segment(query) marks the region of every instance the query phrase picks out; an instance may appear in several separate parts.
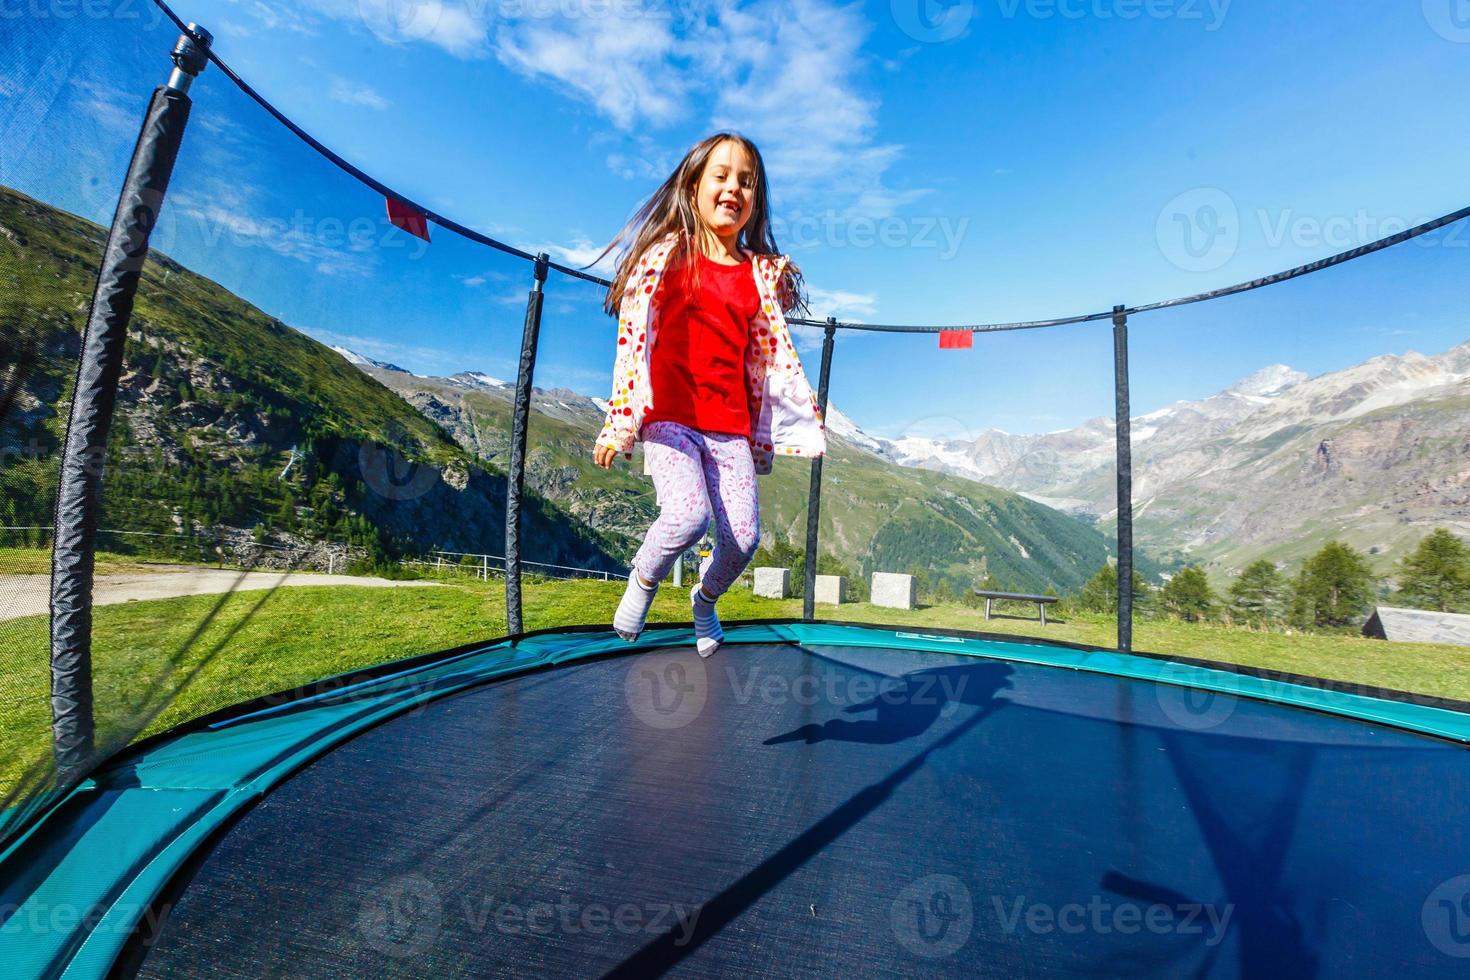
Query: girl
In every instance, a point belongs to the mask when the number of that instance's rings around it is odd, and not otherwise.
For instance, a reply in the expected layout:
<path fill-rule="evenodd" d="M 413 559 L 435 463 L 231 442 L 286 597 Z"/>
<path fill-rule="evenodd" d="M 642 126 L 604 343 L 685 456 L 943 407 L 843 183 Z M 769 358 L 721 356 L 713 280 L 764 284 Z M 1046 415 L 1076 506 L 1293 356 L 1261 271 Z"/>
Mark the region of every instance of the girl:
<path fill-rule="evenodd" d="M 595 462 L 605 469 L 641 439 L 661 510 L 638 551 L 613 623 L 618 635 L 630 641 L 639 637 L 658 586 L 680 555 L 702 537 L 713 517 L 717 542 L 702 567 L 691 597 L 697 651 L 707 658 L 724 638 L 714 605 L 748 564 L 759 542 L 756 473 L 769 473 L 774 453 L 815 458 L 826 450 L 821 415 L 790 338 L 783 312 L 803 306 L 801 272 L 776 249 L 769 225 L 767 180 L 759 151 L 746 137 L 720 132 L 698 143 L 602 254 L 629 238 L 605 305 L 619 316 L 617 353 L 606 421 L 594 447 Z"/>

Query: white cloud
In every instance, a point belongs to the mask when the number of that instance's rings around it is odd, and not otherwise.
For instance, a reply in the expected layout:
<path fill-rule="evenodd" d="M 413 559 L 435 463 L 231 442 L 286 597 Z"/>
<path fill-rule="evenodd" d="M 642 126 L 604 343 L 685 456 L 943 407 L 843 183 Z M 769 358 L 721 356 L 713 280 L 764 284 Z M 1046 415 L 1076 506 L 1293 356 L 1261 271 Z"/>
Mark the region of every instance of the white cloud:
<path fill-rule="evenodd" d="M 677 158 L 673 151 L 660 145 L 646 133 L 616 133 L 609 131 L 594 136 L 591 144 L 614 144 L 620 148 L 608 153 L 606 160 L 609 170 L 624 179 L 662 181 L 674 168 Z"/>
<path fill-rule="evenodd" d="M 255 30 L 243 24 L 225 19 L 224 21 L 216 21 L 211 25 L 217 36 L 239 39 L 245 39 L 255 36 Z"/>
<path fill-rule="evenodd" d="M 629 16 L 617 16 L 617 7 L 611 4 L 605 14 L 551 20 L 546 18 L 510 19 L 497 28 L 494 47 L 500 62 L 529 78 L 548 77 L 574 97 L 589 103 L 621 129 L 630 130 L 640 123 L 669 124 L 687 114 L 685 98 L 695 80 L 674 60 L 677 44 L 669 19 L 652 17 L 637 9 Z"/>
<path fill-rule="evenodd" d="M 337 76 L 331 76 L 328 94 L 333 101 L 350 106 L 360 106 L 380 111 L 388 109 L 390 105 L 387 99 L 370 86 L 352 82 Z"/>
<path fill-rule="evenodd" d="M 317 29 L 313 20 L 296 5 L 283 3 L 269 2 L 265 0 L 249 0 L 241 5 L 244 12 L 256 20 L 269 31 L 285 30 L 309 36 L 317 35 Z"/>
<path fill-rule="evenodd" d="M 385 44 L 396 45 L 423 43 L 435 46 L 458 58 L 484 57 L 488 51 L 486 29 L 482 19 L 496 13 L 491 0 L 468 0 L 467 4 L 452 0 L 300 0 L 296 3 L 286 3 L 279 0 L 248 0 L 241 8 L 268 30 L 287 30 L 310 36 L 320 34 L 320 19 L 324 17 L 367 32 Z"/>
<path fill-rule="evenodd" d="M 417 5 L 423 13 L 403 32 L 407 41 L 421 41 L 438 46 L 453 56 L 466 59 L 484 56 L 487 51 L 487 33 L 484 24 L 466 8 L 440 0 L 421 0 Z M 360 6 L 366 8 L 382 0 L 361 0 Z M 387 0 L 390 6 L 405 7 L 403 0 Z"/>
<path fill-rule="evenodd" d="M 340 244 L 326 238 L 327 234 L 338 235 L 336 224 L 314 227 L 312 223 L 269 216 L 259 217 L 253 203 L 260 191 L 246 184 L 216 180 L 201 194 L 189 191 L 178 191 L 170 195 L 169 206 L 179 221 L 194 222 L 205 246 L 216 246 L 223 242 L 240 249 L 264 248 L 282 257 L 310 265 L 320 274 L 336 276 L 368 276 L 372 270 L 372 258 L 364 255 L 343 232 Z"/>
<path fill-rule="evenodd" d="M 877 298 L 873 294 L 808 287 L 809 305 L 813 319 L 832 316 L 845 320 L 862 320 L 876 315 L 876 306 Z"/>
<path fill-rule="evenodd" d="M 362 27 L 387 44 L 429 43 L 460 59 L 492 55 L 508 68 L 534 81 L 548 83 L 610 122 L 621 137 L 605 158 L 609 170 L 628 180 L 658 180 L 671 170 L 682 146 L 669 147 L 659 131 L 703 118 L 712 129 L 731 128 L 747 133 L 763 150 L 777 201 L 788 217 L 810 210 L 845 218 L 881 219 L 900 212 L 929 193 L 927 188 L 895 186 L 889 176 L 904 147 L 878 139 L 879 97 L 864 85 L 864 76 L 886 65 L 864 49 L 872 27 L 859 5 L 820 0 L 756 0 L 742 5 L 730 0 L 680 0 L 671 7 L 648 3 L 552 5 L 472 0 L 303 0 L 303 8 Z M 279 18 L 287 17 L 277 0 L 254 0 L 254 6 Z"/>
<path fill-rule="evenodd" d="M 436 46 L 455 57 L 466 59 L 482 57 L 487 53 L 487 33 L 484 21 L 496 13 L 496 5 L 488 0 L 474 0 L 467 5 L 449 0 L 306 0 L 307 4 L 327 15 L 358 23 L 385 43 L 394 44 L 426 43 Z"/>
<path fill-rule="evenodd" d="M 824 0 L 761 0 L 741 7 L 728 3 L 680 4 L 679 18 L 655 17 L 641 8 L 619 17 L 617 4 L 602 16 L 508 20 L 495 31 L 495 51 L 502 62 L 529 77 L 552 79 L 567 94 L 584 102 L 638 141 L 637 153 L 617 150 L 607 156 L 608 169 L 627 179 L 662 179 L 672 168 L 677 156 L 651 139 L 642 128 L 666 126 L 705 112 L 711 128 L 744 131 L 761 147 L 775 192 L 786 207 L 817 207 L 844 216 L 887 217 L 926 195 L 926 188 L 894 189 L 884 177 L 903 152 L 901 146 L 876 140 L 878 99 L 863 93 L 859 80 L 869 61 L 862 49 L 871 28 L 856 5 L 839 6 Z"/>
<path fill-rule="evenodd" d="M 78 94 L 76 108 L 90 116 L 99 127 L 119 132 L 136 132 L 141 125 L 145 106 L 142 102 L 133 107 L 124 104 L 122 96 L 115 90 L 94 81 L 81 78 L 73 78 L 71 84 Z"/>
<path fill-rule="evenodd" d="M 877 298 L 872 294 L 830 289 L 807 286 L 809 312 L 805 317 L 820 320 L 830 316 L 849 322 L 863 322 L 875 315 Z M 792 324 L 791 331 L 798 350 L 803 353 L 820 351 L 825 331 L 821 328 Z"/>
<path fill-rule="evenodd" d="M 610 153 L 606 159 L 607 168 L 622 178 L 630 180 L 638 179 L 657 180 L 661 181 L 673 170 L 673 164 L 669 163 L 661 165 L 641 155 L 630 156 L 622 153 Z"/>
<path fill-rule="evenodd" d="M 580 269 L 597 259 L 605 246 L 594 243 L 584 237 L 579 237 L 568 245 L 553 243 L 531 244 L 518 244 L 517 247 L 533 254 L 545 252 L 553 259 L 563 264 Z M 587 271 L 601 276 L 611 276 L 615 271 L 616 249 Z"/>
<path fill-rule="evenodd" d="M 195 108 L 191 113 L 189 126 L 202 128 L 210 133 L 212 137 L 222 137 L 229 131 L 229 126 L 225 117 L 221 114 Z"/>
<path fill-rule="evenodd" d="M 527 295 L 529 291 L 529 275 L 527 289 L 517 289 L 513 287 L 509 287 L 494 298 L 493 302 L 498 305 L 515 308 L 525 306 L 527 302 Z"/>
<path fill-rule="evenodd" d="M 457 276 L 463 285 L 473 288 L 481 286 L 488 282 L 507 282 L 511 278 L 507 273 L 495 270 L 488 271 L 467 276 Z"/>
<path fill-rule="evenodd" d="M 435 348 L 403 344 L 365 336 L 347 334 L 323 328 L 302 327 L 300 331 L 328 346 L 348 348 L 354 352 L 372 359 L 396 364 L 412 371 L 448 375 L 463 370 L 463 352 L 453 352 Z M 497 364 L 491 368 L 503 368 L 505 364 Z"/>
<path fill-rule="evenodd" d="M 727 82 L 719 87 L 713 115 L 715 128 L 733 128 L 746 133 L 761 147 L 775 192 L 785 201 L 837 210 L 841 214 L 882 219 L 926 194 L 924 189 L 897 190 L 886 185 L 883 175 L 902 153 L 901 146 L 876 141 L 878 100 L 862 93 L 857 78 L 866 61 L 862 48 L 870 29 L 857 6 L 836 6 L 821 0 L 798 0 L 794 3 L 762 2 L 720 22 L 728 34 L 719 47 L 736 54 L 731 60 L 712 49 L 706 51 L 705 69 L 724 73 Z"/>

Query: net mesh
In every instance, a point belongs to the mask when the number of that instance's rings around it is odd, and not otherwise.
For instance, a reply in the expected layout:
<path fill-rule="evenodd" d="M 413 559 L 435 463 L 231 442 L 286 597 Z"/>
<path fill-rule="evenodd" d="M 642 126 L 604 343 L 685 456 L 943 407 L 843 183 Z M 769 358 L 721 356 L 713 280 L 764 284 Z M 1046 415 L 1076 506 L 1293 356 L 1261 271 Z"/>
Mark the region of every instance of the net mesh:
<path fill-rule="evenodd" d="M 1150 578 L 1139 646 L 1178 651 L 1188 641 L 1195 655 L 1426 695 L 1464 699 L 1470 694 L 1470 658 L 1443 644 L 1453 637 L 1449 622 L 1434 627 L 1435 613 L 1470 610 L 1470 595 L 1452 585 L 1451 561 L 1430 561 L 1417 576 L 1405 562 L 1436 534 L 1464 541 L 1470 533 L 1464 452 L 1470 441 L 1470 355 L 1461 301 L 1470 263 L 1470 222 L 1461 221 L 1421 238 L 1294 281 L 1207 303 L 1143 314 L 1132 318 L 1136 540 L 1139 551 L 1160 562 L 1162 574 Z M 1360 636 L 1370 616 L 1382 607 L 1418 609 L 1390 628 L 1390 640 L 1439 639 L 1442 645 L 1387 644 Z M 1446 592 L 1404 587 L 1416 578 L 1439 582 Z"/>
<path fill-rule="evenodd" d="M 4 721 L 0 728 L 0 839 L 53 798 L 57 787 L 50 738 L 48 617 L 51 528 L 59 463 L 82 337 L 103 245 L 151 89 L 170 44 L 168 32 L 151 29 L 147 21 L 83 18 L 65 20 L 26 17 L 9 19 L 0 46 L 0 335 L 0 699 Z M 120 567 L 123 560 L 105 540 L 99 560 L 106 567 Z"/>
<path fill-rule="evenodd" d="M 1072 326 L 1050 331 L 978 336 L 973 349 L 941 349 L 936 334 L 840 333 L 834 350 L 829 408 L 829 453 L 824 460 L 818 573 L 845 576 L 850 605 L 824 602 L 815 608 L 818 618 L 939 623 L 943 616 L 964 618 L 943 625 L 979 625 L 976 590 L 1065 596 L 1079 589 L 1112 555 L 1112 541 L 1096 527 L 1099 513 L 1111 510 L 1111 339 L 1095 326 Z M 1028 434 L 1058 429 L 1067 418 L 1083 422 L 1083 433 L 1047 444 Z M 1098 500 L 1095 513 L 1082 513 L 1076 505 L 1083 488 Z M 907 610 L 908 583 L 892 576 L 911 576 L 914 609 Z M 820 356 L 814 349 L 804 357 L 814 375 Z M 802 547 L 806 517 L 803 509 L 795 545 Z M 1035 612 L 1034 607 L 1005 608 L 1005 612 Z"/>
<path fill-rule="evenodd" d="M 506 495 L 514 388 L 532 265 L 433 224 L 427 242 L 391 222 L 383 196 L 312 149 L 214 68 L 193 86 L 195 107 L 131 320 L 102 498 L 93 658 L 98 757 L 219 708 L 395 658 L 451 647 L 505 633 Z M 1470 697 L 1466 659 L 1435 645 L 1404 659 L 1345 642 L 1376 602 L 1464 607 L 1404 586 L 1404 559 L 1433 530 L 1470 535 L 1464 459 L 1470 367 L 1456 293 L 1464 290 L 1466 221 L 1430 237 L 1268 289 L 1132 318 L 1138 646 L 1448 697 Z M 1117 583 L 1113 342 L 1107 321 L 976 336 L 973 350 L 940 350 L 935 335 L 840 331 L 834 355 L 820 514 L 817 617 L 1022 632 L 1108 647 L 1116 635 Z M 163 73 L 176 28 L 159 19 L 16 20 L 0 47 L 0 618 L 0 840 L 55 797 L 48 698 L 47 571 L 58 458 L 82 330 L 104 237 L 148 94 Z M 611 381 L 613 329 L 598 285 L 553 271 L 546 283 L 527 443 L 522 541 L 525 629 L 607 621 L 658 502 L 640 451 L 605 474 L 590 459 Z M 811 464 L 781 458 L 760 485 L 762 550 L 722 608 L 727 620 L 800 614 Z M 1296 584 L 1310 559 L 1332 541 L 1352 550 L 1369 583 L 1347 614 L 1324 616 L 1322 596 Z M 822 329 L 795 328 L 810 383 L 817 385 Z M 653 620 L 688 621 L 687 592 L 663 590 Z M 1030 605 L 984 595 L 1025 593 L 1057 601 L 1044 627 Z M 758 569 L 787 570 L 785 594 L 757 595 Z M 1246 594 L 1238 582 L 1260 563 L 1256 577 L 1277 583 Z M 690 586 L 708 536 L 681 567 Z M 1292 630 L 1323 642 L 1282 644 Z"/>
<path fill-rule="evenodd" d="M 301 142 L 219 73 L 206 72 L 194 87 L 195 111 L 139 297 L 118 411 L 127 466 L 111 476 L 104 492 L 105 525 L 151 561 L 180 561 L 176 570 L 153 569 L 147 602 L 100 609 L 95 636 L 99 739 L 112 748 L 220 707 L 396 658 L 492 637 L 505 631 L 503 565 L 509 413 L 531 266 L 433 225 L 427 241 L 390 222 L 386 200 Z M 550 564 L 615 567 L 590 533 L 535 496 L 525 506 L 525 558 Z"/>

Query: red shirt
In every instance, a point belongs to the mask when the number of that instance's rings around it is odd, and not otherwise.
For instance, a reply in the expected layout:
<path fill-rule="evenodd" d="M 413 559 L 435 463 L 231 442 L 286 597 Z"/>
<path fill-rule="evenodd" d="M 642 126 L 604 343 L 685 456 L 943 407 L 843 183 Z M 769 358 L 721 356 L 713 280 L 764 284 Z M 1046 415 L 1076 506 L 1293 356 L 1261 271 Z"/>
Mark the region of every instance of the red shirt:
<path fill-rule="evenodd" d="M 749 341 L 749 324 L 761 308 L 750 260 L 727 266 L 698 253 L 699 282 L 692 288 L 685 267 L 669 268 L 660 285 L 657 342 L 651 352 L 651 381 L 654 403 L 643 422 L 672 421 L 703 432 L 750 435 L 750 421 L 747 397 L 745 359 Z"/>

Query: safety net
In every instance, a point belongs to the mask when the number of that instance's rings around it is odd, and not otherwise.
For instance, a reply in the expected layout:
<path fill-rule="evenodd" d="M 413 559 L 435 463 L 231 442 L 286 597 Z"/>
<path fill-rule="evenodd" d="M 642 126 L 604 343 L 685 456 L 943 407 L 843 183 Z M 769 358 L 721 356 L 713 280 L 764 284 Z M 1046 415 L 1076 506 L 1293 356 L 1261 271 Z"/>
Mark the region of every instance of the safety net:
<path fill-rule="evenodd" d="M 639 543 L 660 505 L 641 450 L 602 471 L 590 453 L 608 408 L 615 326 L 604 311 L 609 265 L 591 249 L 541 245 L 543 230 L 499 227 L 495 199 L 516 189 L 487 174 L 484 202 L 440 201 L 410 173 L 370 173 L 370 161 L 336 156 L 228 70 L 228 44 L 190 87 L 187 127 L 142 268 L 93 485 L 100 487 L 86 533 L 85 626 L 54 640 L 52 545 L 63 442 L 103 248 L 145 114 L 183 25 L 142 4 L 137 17 L 14 20 L 0 42 L 0 379 L 0 696 L 0 843 L 117 751 L 186 721 L 375 665 L 530 630 L 609 622 Z M 720 606 L 727 621 L 808 618 L 1014 634 L 1287 673 L 1403 700 L 1470 701 L 1470 658 L 1451 645 L 1452 615 L 1470 610 L 1458 573 L 1467 533 L 1470 363 L 1458 310 L 1470 238 L 1464 217 L 1379 250 L 1197 301 L 1107 308 L 1050 321 L 943 326 L 865 324 L 865 304 L 819 292 L 792 332 L 811 387 L 826 403 L 827 454 L 818 462 L 780 458 L 759 485 L 761 532 L 753 562 Z M 1428 215 L 1283 246 L 1260 259 L 1264 273 L 1393 236 Z M 653 605 L 653 622 L 688 622 L 689 592 L 716 543 L 713 532 L 689 546 Z M 1191 289 L 1219 285 L 1235 267 L 1205 248 L 1177 248 L 1159 244 Z"/>
<path fill-rule="evenodd" d="M 58 471 L 85 326 L 107 234 L 161 54 L 169 49 L 176 31 L 140 9 L 139 18 L 7 18 L 0 53 L 0 658 L 0 837 L 7 836 L 53 796 L 59 782 L 53 761 L 49 691 L 49 570 Z M 98 562 L 124 569 L 131 537 L 110 533 L 98 538 Z"/>
<path fill-rule="evenodd" d="M 325 158 L 220 71 L 205 71 L 192 89 L 188 127 L 151 240 L 130 320 L 101 480 L 87 673 L 91 746 L 56 779 L 47 653 L 51 523 L 60 452 L 82 333 L 106 233 L 151 90 L 164 78 L 178 26 L 162 18 L 78 20 L 59 34 L 53 21 L 22 20 L 5 40 L 5 83 L 26 97 L 6 100 L 3 184 L 7 292 L 3 584 L 6 712 L 3 833 L 20 826 L 64 784 L 137 739 L 231 704 L 393 659 L 506 633 L 506 512 L 515 388 L 528 296 L 535 282 L 531 263 L 436 224 Z M 578 505 L 556 491 L 580 487 L 591 509 L 585 421 L 601 409 L 556 372 L 555 321 L 600 321 L 600 288 L 560 274 L 546 287 L 547 357 L 531 405 L 520 553 L 527 585 L 573 577 L 603 580 L 619 575 L 627 537 L 574 517 Z M 56 79 L 38 83 L 37 64 Z"/>
<path fill-rule="evenodd" d="M 823 458 L 821 478 L 817 613 L 821 618 L 860 619 L 881 616 L 920 624 L 940 608 L 969 620 L 985 605 L 977 591 L 1055 597 L 1073 594 L 1113 555 L 1111 539 L 1089 521 L 1067 514 L 1061 492 L 1007 484 L 1015 474 L 1045 473 L 1056 467 L 1105 466 L 1089 488 L 1108 509 L 1112 504 L 1111 433 L 1101 422 L 1112 415 L 1111 341 L 1106 327 L 1072 325 L 1046 332 L 1020 331 L 990 335 L 839 332 L 832 357 L 828 415 L 829 453 Z M 1025 433 L 1055 430 L 1071 417 L 1084 422 L 1085 444 L 1080 434 L 1032 448 Z M 995 614 L 1035 613 L 1035 607 L 994 606 Z M 1046 391 L 1067 391 L 1066 407 Z M 804 559 L 804 537 L 794 539 Z"/>
<path fill-rule="evenodd" d="M 1453 645 L 1455 615 L 1466 608 L 1453 557 L 1466 534 L 1466 398 L 1470 393 L 1470 353 L 1461 299 L 1470 269 L 1470 223 L 1462 219 L 1407 242 L 1300 278 L 1212 301 L 1143 313 L 1130 318 L 1134 540 L 1138 552 L 1157 564 L 1157 575 L 1146 576 L 1137 644 L 1141 649 L 1175 649 L 1190 641 L 1198 656 L 1461 701 L 1470 699 L 1470 655 Z M 1304 253 L 1351 245 L 1350 234 L 1392 235 L 1429 217 L 1247 212 L 1240 208 L 1242 232 L 1271 244 L 1259 260 L 1285 266 Z M 1112 532 L 1114 515 L 1101 514 L 1103 529 Z"/>

